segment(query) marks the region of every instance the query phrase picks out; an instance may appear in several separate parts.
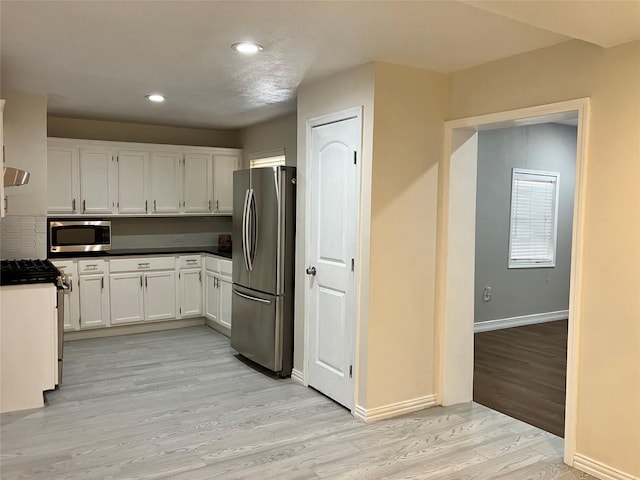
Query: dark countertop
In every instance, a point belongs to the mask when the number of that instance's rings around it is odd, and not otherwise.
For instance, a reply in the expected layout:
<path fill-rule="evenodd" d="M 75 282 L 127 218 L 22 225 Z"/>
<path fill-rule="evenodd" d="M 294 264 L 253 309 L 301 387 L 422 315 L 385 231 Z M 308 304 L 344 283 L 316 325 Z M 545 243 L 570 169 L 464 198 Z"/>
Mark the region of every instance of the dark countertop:
<path fill-rule="evenodd" d="M 231 251 L 224 250 L 220 250 L 218 246 L 195 246 L 193 247 L 174 247 L 152 248 L 118 249 L 114 249 L 107 251 L 92 252 L 88 253 L 71 252 L 60 254 L 50 254 L 49 258 L 53 259 L 70 258 L 97 257 L 135 256 L 161 255 L 182 254 L 195 254 L 204 253 L 211 254 L 230 259 L 232 258 Z"/>

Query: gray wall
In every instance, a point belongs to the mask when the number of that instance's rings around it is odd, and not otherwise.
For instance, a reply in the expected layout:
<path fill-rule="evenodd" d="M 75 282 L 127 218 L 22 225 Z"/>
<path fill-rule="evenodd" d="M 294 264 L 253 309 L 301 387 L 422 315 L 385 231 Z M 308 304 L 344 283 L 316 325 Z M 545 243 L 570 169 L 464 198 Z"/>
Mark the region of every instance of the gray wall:
<path fill-rule="evenodd" d="M 119 249 L 123 248 L 164 247 L 181 246 L 185 247 L 198 246 L 211 246 L 218 245 L 218 235 L 225 233 L 231 234 L 232 224 L 231 216 L 209 217 L 182 217 L 126 218 L 112 217 L 112 246 Z"/>
<path fill-rule="evenodd" d="M 475 267 L 475 322 L 563 310 L 568 310 L 569 295 L 571 244 L 577 133 L 576 127 L 556 124 L 541 124 L 530 126 L 483 131 L 478 134 L 478 158 Z M 508 269 L 508 252 L 512 167 L 560 172 L 556 268 Z M 484 286 L 491 286 L 493 298 L 488 302 L 483 301 Z"/>
<path fill-rule="evenodd" d="M 253 125 L 241 130 L 240 134 L 244 157 L 244 167 L 249 169 L 249 155 L 259 152 L 283 148 L 285 149 L 286 165 L 291 166 L 297 166 L 297 114 L 295 113 L 283 117 Z"/>

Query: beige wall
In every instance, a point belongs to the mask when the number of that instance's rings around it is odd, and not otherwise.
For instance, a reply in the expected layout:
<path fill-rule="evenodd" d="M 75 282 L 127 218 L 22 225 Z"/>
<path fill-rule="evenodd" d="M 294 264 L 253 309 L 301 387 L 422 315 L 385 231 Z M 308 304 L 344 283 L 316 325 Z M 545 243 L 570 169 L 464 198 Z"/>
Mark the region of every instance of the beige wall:
<path fill-rule="evenodd" d="M 285 149 L 286 165 L 293 166 L 297 166 L 297 113 L 289 115 L 264 122 L 245 128 L 240 131 L 241 144 L 243 149 L 244 157 L 244 167 L 249 169 L 249 156 L 254 153 L 271 150 L 280 149 Z"/>
<path fill-rule="evenodd" d="M 450 78 L 450 104 L 448 118 L 453 119 L 590 96 L 592 111 L 587 151 L 587 188 L 585 194 L 585 221 L 582 289 L 578 310 L 580 322 L 576 453 L 635 476 L 640 476 L 640 338 L 640 181 L 640 41 L 608 49 L 602 49 L 576 40 L 452 74 Z"/>
<path fill-rule="evenodd" d="M 4 128 L 5 162 L 7 166 L 19 168 L 27 171 L 31 174 L 29 184 L 17 187 L 6 187 L 5 192 L 8 202 L 7 215 L 41 216 L 47 214 L 47 165 L 46 120 L 47 100 L 46 96 L 12 92 L 2 92 L 2 98 L 6 100 L 4 112 Z"/>
<path fill-rule="evenodd" d="M 438 166 L 442 153 L 443 121 L 446 104 L 446 76 L 424 70 L 382 63 L 375 63 L 375 115 L 373 145 L 373 165 L 371 191 L 371 220 L 370 289 L 369 293 L 367 401 L 365 407 L 369 409 L 434 394 L 434 325 L 436 234 Z"/>
<path fill-rule="evenodd" d="M 47 136 L 54 137 L 116 141 L 202 146 L 241 148 L 239 130 L 224 130 L 202 129 L 148 125 L 132 123 L 71 118 L 49 116 L 47 120 Z"/>
<path fill-rule="evenodd" d="M 373 126 L 374 64 L 367 64 L 314 83 L 300 86 L 298 93 L 297 126 L 297 156 L 300 160 L 297 167 L 298 188 L 297 195 L 296 256 L 296 276 L 294 344 L 294 369 L 305 371 L 304 344 L 304 288 L 306 281 L 304 272 L 306 235 L 305 229 L 306 195 L 307 176 L 305 163 L 306 153 L 306 122 L 313 118 L 359 106 L 363 106 L 363 132 L 361 178 L 360 221 L 360 247 L 357 260 L 360 266 L 358 279 L 359 311 L 357 336 L 361 339 L 367 337 L 368 295 L 369 255 L 370 203 Z M 355 375 L 359 383 L 356 387 L 356 404 L 366 405 L 366 393 L 367 363 L 366 342 L 360 341 Z"/>

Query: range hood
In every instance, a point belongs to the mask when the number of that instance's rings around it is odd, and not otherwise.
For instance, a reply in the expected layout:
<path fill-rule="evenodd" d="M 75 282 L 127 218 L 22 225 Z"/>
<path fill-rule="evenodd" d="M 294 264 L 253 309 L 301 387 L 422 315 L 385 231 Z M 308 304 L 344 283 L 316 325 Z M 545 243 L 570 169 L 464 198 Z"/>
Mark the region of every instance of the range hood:
<path fill-rule="evenodd" d="M 30 173 L 26 171 L 11 167 L 3 167 L 3 183 L 5 187 L 10 186 L 20 186 L 29 183 Z"/>

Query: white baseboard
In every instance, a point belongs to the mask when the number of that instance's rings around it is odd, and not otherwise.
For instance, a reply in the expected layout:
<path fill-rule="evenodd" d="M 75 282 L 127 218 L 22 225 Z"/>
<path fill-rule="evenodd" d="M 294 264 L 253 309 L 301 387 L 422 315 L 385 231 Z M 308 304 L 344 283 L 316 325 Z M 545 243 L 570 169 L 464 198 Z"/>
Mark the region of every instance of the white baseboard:
<path fill-rule="evenodd" d="M 295 382 L 300 384 L 305 385 L 305 382 L 304 373 L 294 368 L 292 371 L 291 375 L 291 379 Z"/>
<path fill-rule="evenodd" d="M 139 324 L 123 325 L 108 327 L 75 331 L 68 331 L 64 333 L 64 341 L 70 341 L 93 338 L 97 338 L 115 336 L 159 331 L 189 327 L 196 326 L 205 325 L 205 319 L 201 316 L 196 318 L 162 321 Z"/>
<path fill-rule="evenodd" d="M 625 473 L 580 454 L 575 454 L 573 467 L 579 470 L 589 474 L 601 480 L 640 480 L 638 477 Z"/>
<path fill-rule="evenodd" d="M 557 311 L 535 314 L 485 321 L 474 323 L 474 333 L 489 331 L 535 324 L 567 319 L 569 314 L 569 310 L 560 310 L 562 311 Z"/>
<path fill-rule="evenodd" d="M 437 405 L 437 395 L 434 394 L 409 400 L 370 409 L 366 409 L 357 405 L 354 411 L 354 416 L 368 422 L 372 422 L 393 417 L 435 406 Z"/>

